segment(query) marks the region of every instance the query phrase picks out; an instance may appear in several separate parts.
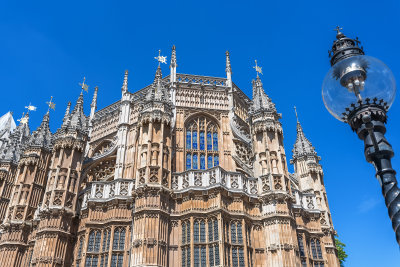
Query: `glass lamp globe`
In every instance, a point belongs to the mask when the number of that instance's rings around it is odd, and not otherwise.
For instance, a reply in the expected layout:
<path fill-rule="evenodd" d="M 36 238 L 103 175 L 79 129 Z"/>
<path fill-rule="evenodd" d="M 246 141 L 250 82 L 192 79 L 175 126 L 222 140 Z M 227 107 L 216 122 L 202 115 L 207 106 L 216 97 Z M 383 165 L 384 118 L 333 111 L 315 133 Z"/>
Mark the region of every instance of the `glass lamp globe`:
<path fill-rule="evenodd" d="M 376 98 L 378 104 L 380 100 L 383 108 L 390 108 L 395 98 L 396 92 L 396 85 L 393 73 L 383 62 L 373 57 L 362 55 L 357 55 L 340 61 L 333 65 L 326 75 L 323 82 L 322 89 L 322 95 L 325 106 L 332 115 L 339 120 L 346 121 L 344 115 L 346 108 L 350 109 L 352 104 L 357 106 L 360 101 L 364 102 L 369 99 L 371 101 Z"/>

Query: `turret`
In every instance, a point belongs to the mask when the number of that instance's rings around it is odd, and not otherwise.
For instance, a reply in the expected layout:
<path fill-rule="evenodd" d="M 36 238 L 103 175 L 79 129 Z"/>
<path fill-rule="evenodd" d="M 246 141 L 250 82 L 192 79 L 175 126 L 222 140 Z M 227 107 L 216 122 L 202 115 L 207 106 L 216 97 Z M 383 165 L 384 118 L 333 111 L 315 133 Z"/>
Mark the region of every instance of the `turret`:
<path fill-rule="evenodd" d="M 40 263 L 45 258 L 52 262 L 58 261 L 63 258 L 61 265 L 70 266 L 73 247 L 72 241 L 74 237 L 76 228 L 72 227 L 72 223 L 77 210 L 77 199 L 79 184 L 86 145 L 88 140 L 89 120 L 85 115 L 83 109 L 83 93 L 81 93 L 71 114 L 66 113 L 61 128 L 57 130 L 54 136 L 54 143 L 50 169 L 46 189 L 44 196 L 43 201 L 38 217 L 40 219 L 37 229 L 35 245 L 33 251 L 32 262 Z M 52 243 L 51 249 L 47 250 L 41 250 L 42 246 Z M 48 225 L 52 225 L 52 236 L 47 235 Z M 52 251 L 57 248 L 58 253 L 54 254 Z"/>

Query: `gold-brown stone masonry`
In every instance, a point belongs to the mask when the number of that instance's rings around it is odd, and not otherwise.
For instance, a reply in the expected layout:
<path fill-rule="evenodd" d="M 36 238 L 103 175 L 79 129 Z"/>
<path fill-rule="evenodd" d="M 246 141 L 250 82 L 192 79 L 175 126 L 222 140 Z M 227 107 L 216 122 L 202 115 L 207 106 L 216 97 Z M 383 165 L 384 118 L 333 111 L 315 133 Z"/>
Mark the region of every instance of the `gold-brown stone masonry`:
<path fill-rule="evenodd" d="M 290 161 L 294 166 L 294 173 L 289 173 L 283 139 L 281 117 L 272 101 L 265 92 L 260 77 L 253 80 L 253 100 L 249 99 L 232 81 L 230 54 L 226 53 L 226 78 L 221 78 L 177 73 L 176 51 L 173 47 L 169 76 L 162 78 L 161 67 L 157 68 L 154 80 L 150 85 L 134 93 L 128 91 L 128 71 L 124 75 L 120 100 L 97 111 L 97 96 L 101 97 L 101 91 L 95 90 L 89 117 L 83 114 L 83 95 L 80 96 L 73 111 L 68 107 L 61 128 L 54 134 L 51 150 L 47 152 L 40 150 L 34 159 L 28 160 L 28 154 L 15 166 L 0 161 L 0 217 L 3 221 L 0 230 L 0 266 L 74 266 L 109 267 L 158 266 L 162 267 L 233 266 L 243 267 L 280 266 L 318 266 L 339 267 L 334 240 L 335 233 L 324 184 L 324 177 L 319 157 L 299 126 L 293 157 Z"/>

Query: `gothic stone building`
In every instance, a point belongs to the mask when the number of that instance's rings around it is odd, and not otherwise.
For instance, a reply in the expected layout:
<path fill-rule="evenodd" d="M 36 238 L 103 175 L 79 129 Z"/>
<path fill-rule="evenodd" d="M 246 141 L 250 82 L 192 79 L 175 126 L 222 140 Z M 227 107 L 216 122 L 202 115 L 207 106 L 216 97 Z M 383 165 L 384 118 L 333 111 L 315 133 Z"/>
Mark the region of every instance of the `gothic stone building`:
<path fill-rule="evenodd" d="M 258 76 L 252 83 L 253 95 L 251 100 L 232 82 L 229 53 L 226 54 L 226 79 L 177 73 L 176 51 L 173 46 L 169 76 L 162 77 L 160 65 L 151 84 L 135 93 L 128 91 L 128 72 L 124 73 L 121 100 L 96 111 L 97 87 L 94 93 L 90 114 L 86 116 L 83 109 L 83 94 L 79 96 L 72 110 L 69 103 L 60 128 L 53 134 L 49 128 L 49 112 L 45 114 L 41 125 L 30 133 L 28 113 L 17 127 L 10 112 L 0 118 L 0 266 L 4 267 L 47 266 L 111 267 L 140 266 L 186 267 L 215 266 L 249 267 L 264 266 L 307 267 L 314 266 L 339 266 L 334 240 L 335 233 L 328 204 L 319 157 L 298 122 L 297 137 L 290 163 L 294 165 L 294 174 L 288 171 L 280 114 L 266 93 Z"/>

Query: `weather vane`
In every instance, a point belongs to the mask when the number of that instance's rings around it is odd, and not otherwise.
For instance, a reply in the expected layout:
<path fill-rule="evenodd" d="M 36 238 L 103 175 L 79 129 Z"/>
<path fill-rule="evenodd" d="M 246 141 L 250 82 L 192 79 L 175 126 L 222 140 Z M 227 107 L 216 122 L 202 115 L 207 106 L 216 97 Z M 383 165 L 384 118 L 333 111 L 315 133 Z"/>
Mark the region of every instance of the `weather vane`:
<path fill-rule="evenodd" d="M 30 102 L 29 105 L 24 107 L 29 110 L 28 111 L 27 113 L 29 113 L 29 111 L 36 111 L 37 107 L 36 107 L 32 105 L 31 104 Z"/>
<path fill-rule="evenodd" d="M 46 102 L 47 106 L 48 104 L 48 111 L 51 109 L 55 110 L 55 105 L 57 105 L 53 102 L 52 101 L 53 98 L 52 95 L 50 101 Z"/>
<path fill-rule="evenodd" d="M 161 56 L 161 50 L 159 50 L 159 55 L 156 57 L 154 57 L 159 63 L 160 66 L 160 63 L 168 64 L 166 63 L 167 57 L 168 56 Z"/>
<path fill-rule="evenodd" d="M 85 77 L 83 78 L 83 82 L 78 84 L 81 86 L 82 90 L 83 91 L 88 92 L 88 88 L 90 87 L 86 84 L 85 83 Z"/>
<path fill-rule="evenodd" d="M 256 71 L 257 73 L 257 77 L 259 77 L 259 74 L 263 74 L 262 71 L 262 67 L 258 66 L 257 64 L 257 60 L 255 60 L 255 66 L 253 67 Z"/>
<path fill-rule="evenodd" d="M 20 124 L 27 124 L 28 122 L 28 118 L 25 114 L 23 111 L 22 117 L 16 121 L 20 122 Z"/>
<path fill-rule="evenodd" d="M 296 106 L 294 106 L 295 113 L 297 121 L 298 123 L 298 116 Z"/>

